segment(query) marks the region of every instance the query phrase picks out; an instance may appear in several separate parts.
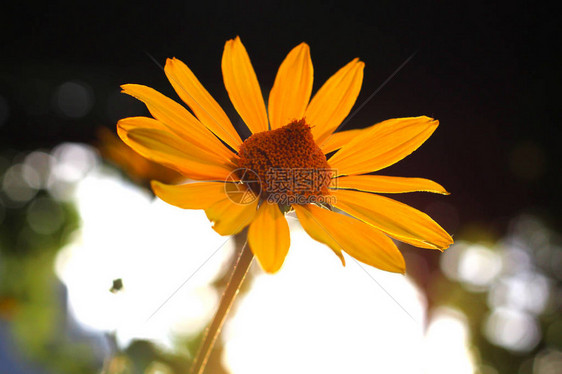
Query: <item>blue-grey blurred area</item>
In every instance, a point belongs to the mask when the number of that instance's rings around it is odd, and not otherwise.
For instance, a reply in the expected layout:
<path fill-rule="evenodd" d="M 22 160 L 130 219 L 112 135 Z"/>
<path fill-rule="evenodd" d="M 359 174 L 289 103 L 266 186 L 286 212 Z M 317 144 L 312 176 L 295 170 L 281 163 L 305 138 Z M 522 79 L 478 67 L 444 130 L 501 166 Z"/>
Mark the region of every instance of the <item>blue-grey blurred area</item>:
<path fill-rule="evenodd" d="M 155 175 L 173 177 L 151 165 L 116 162 L 103 147 L 112 141 L 99 137 L 100 126 L 113 133 L 119 118 L 149 114 L 142 103 L 119 92 L 121 83 L 145 84 L 179 101 L 161 68 L 167 58 L 176 57 L 186 62 L 244 135 L 249 135 L 228 99 L 221 75 L 221 56 L 225 41 L 239 35 L 246 46 L 266 97 L 281 61 L 291 48 L 304 41 L 310 45 L 315 77 L 314 90 L 342 66 L 357 56 L 366 63 L 364 83 L 355 108 L 366 101 L 407 58 L 414 56 L 342 129 L 362 128 L 389 118 L 426 115 L 440 119 L 439 129 L 418 151 L 384 171 L 387 175 L 431 178 L 452 193 L 447 197 L 418 193 L 395 197 L 427 213 L 453 235 L 456 243 L 443 254 L 402 245 L 410 282 L 420 291 L 425 318 L 420 336 L 428 347 L 444 347 L 459 335 L 464 356 L 449 355 L 451 365 L 458 362 L 466 371 L 431 366 L 444 357 L 432 356 L 425 372 L 471 372 L 485 374 L 555 374 L 562 368 L 562 272 L 560 127 L 561 39 L 558 13 L 547 5 L 513 1 L 483 4 L 374 2 L 175 2 L 171 3 L 135 1 L 87 2 L 58 1 L 38 3 L 9 1 L 0 12 L 0 302 L 0 373 L 20 374 L 83 373 L 186 373 L 224 283 L 229 261 L 214 259 L 213 272 L 201 275 L 196 288 L 181 295 L 152 325 L 144 320 L 220 245 L 216 243 L 204 253 L 199 244 L 210 242 L 205 215 L 185 217 L 154 201 L 147 183 Z M 253 373 L 249 367 L 232 359 L 235 350 L 219 343 L 207 372 L 212 373 Z M 173 232 L 182 233 L 181 242 L 189 251 L 167 252 L 148 236 L 150 227 L 159 227 L 160 243 L 174 243 Z M 295 347 L 310 332 L 304 326 L 284 345 Z M 136 319 L 148 332 L 129 331 L 121 327 Z M 164 255 L 177 256 L 185 263 L 157 263 Z M 313 282 L 317 274 L 312 263 L 310 277 L 302 282 Z M 195 311 L 187 323 L 179 318 L 190 310 Z M 183 223 L 166 225 L 158 216 Z M 201 228 L 189 231 L 181 220 Z M 146 243 L 147 251 L 128 248 Z M 348 341 L 336 341 L 331 346 L 352 344 Z M 401 354 L 408 359 L 413 353 L 405 349 Z M 292 361 L 280 351 L 279 360 Z M 354 319 L 351 310 L 342 319 Z M 195 253 L 203 257 L 180 257 Z"/>

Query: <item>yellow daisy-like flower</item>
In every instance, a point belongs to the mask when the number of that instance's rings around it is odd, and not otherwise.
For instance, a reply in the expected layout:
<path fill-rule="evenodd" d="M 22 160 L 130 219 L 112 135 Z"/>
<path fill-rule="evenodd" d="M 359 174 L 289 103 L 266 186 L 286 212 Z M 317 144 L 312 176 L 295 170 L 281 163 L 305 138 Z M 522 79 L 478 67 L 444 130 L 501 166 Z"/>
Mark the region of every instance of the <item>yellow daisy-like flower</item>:
<path fill-rule="evenodd" d="M 417 149 L 437 129 L 438 121 L 424 116 L 388 120 L 365 129 L 334 132 L 350 112 L 362 86 L 364 63 L 355 58 L 329 78 L 311 100 L 313 69 L 308 45 L 303 43 L 292 49 L 280 66 L 269 96 L 267 110 L 257 78 L 246 50 L 240 39 L 226 41 L 222 61 L 222 70 L 225 87 L 236 110 L 253 135 L 243 141 L 223 110 L 184 63 L 175 58 L 166 60 L 165 72 L 174 89 L 191 111 L 149 87 L 133 84 L 122 85 L 123 91 L 144 102 L 154 118 L 140 117 L 125 118 L 118 122 L 118 133 L 122 140 L 143 156 L 174 169 L 196 182 L 178 185 L 170 185 L 152 181 L 154 193 L 168 203 L 186 209 L 203 209 L 220 235 L 236 234 L 248 226 L 248 244 L 264 270 L 273 273 L 282 266 L 290 245 L 290 234 L 285 212 L 294 211 L 302 226 L 311 237 L 327 245 L 343 260 L 342 250 L 362 262 L 387 271 L 405 272 L 405 261 L 391 238 L 423 248 L 443 250 L 454 242 L 449 234 L 427 215 L 409 206 L 376 193 L 398 193 L 421 191 L 448 194 L 443 187 L 431 180 L 364 174 L 378 171 L 397 162 Z"/>

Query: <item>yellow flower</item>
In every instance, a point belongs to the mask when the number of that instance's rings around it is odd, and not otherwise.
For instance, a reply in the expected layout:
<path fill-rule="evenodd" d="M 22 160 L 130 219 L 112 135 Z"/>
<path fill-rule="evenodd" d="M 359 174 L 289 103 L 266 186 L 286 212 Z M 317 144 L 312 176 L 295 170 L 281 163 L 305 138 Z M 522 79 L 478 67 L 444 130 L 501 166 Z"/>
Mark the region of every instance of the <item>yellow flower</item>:
<path fill-rule="evenodd" d="M 362 262 L 387 271 L 405 272 L 404 259 L 391 238 L 423 248 L 443 250 L 453 243 L 451 236 L 427 215 L 409 206 L 376 193 L 396 193 L 423 191 L 447 194 L 444 188 L 431 180 L 364 174 L 378 171 L 397 162 L 417 149 L 437 129 L 438 121 L 424 116 L 388 120 L 365 129 L 333 133 L 351 111 L 362 85 L 364 63 L 355 58 L 329 78 L 311 100 L 313 69 L 308 45 L 303 43 L 292 49 L 280 66 L 269 96 L 267 110 L 257 78 L 245 48 L 238 37 L 226 42 L 222 59 L 222 70 L 225 87 L 236 110 L 253 135 L 243 141 L 222 109 L 185 64 L 175 58 L 166 60 L 165 72 L 174 89 L 193 114 L 181 105 L 149 87 L 133 84 L 122 85 L 123 91 L 144 102 L 154 118 L 136 117 L 121 119 L 118 124 L 118 133 L 122 140 L 143 156 L 174 169 L 197 182 L 179 185 L 169 185 L 154 181 L 152 187 L 156 195 L 170 204 L 187 209 L 203 209 L 220 235 L 236 234 L 248 226 L 248 241 L 250 248 L 265 271 L 276 272 L 282 265 L 291 244 L 285 212 L 294 211 L 305 231 L 314 239 L 326 244 L 343 260 L 342 250 Z M 328 160 L 324 155 L 334 153 Z"/>

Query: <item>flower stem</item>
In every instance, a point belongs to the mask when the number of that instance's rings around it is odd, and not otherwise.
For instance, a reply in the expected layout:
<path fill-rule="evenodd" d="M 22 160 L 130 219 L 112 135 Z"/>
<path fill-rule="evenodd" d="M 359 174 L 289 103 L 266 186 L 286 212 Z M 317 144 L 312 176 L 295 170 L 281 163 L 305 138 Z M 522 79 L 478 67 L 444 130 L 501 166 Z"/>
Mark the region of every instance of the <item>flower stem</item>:
<path fill-rule="evenodd" d="M 190 374 L 203 374 L 206 365 L 215 342 L 218 336 L 242 284 L 254 257 L 246 242 L 243 247 L 238 258 L 229 281 L 222 295 L 218 309 L 210 325 L 206 330 L 201 344 L 192 366 Z"/>

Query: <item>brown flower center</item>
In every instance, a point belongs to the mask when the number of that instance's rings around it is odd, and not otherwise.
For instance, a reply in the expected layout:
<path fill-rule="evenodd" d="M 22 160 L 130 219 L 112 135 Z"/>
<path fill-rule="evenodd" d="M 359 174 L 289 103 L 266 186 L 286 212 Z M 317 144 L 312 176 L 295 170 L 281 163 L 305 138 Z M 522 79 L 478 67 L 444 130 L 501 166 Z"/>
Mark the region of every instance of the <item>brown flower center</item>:
<path fill-rule="evenodd" d="M 239 176 L 249 187 L 252 191 L 273 202 L 290 205 L 291 203 L 302 204 L 313 202 L 314 198 L 318 198 L 329 195 L 328 188 L 332 174 L 324 154 L 315 142 L 308 126 L 302 118 L 281 128 L 254 134 L 244 141 L 240 148 L 239 155 Z M 288 204 L 284 200 L 289 199 Z"/>

